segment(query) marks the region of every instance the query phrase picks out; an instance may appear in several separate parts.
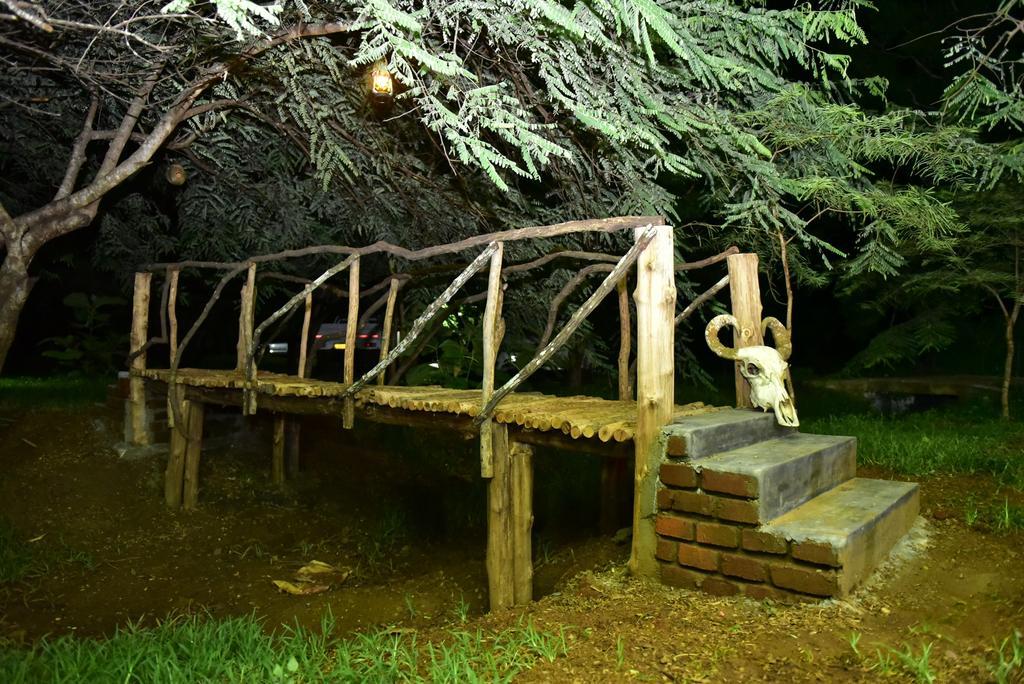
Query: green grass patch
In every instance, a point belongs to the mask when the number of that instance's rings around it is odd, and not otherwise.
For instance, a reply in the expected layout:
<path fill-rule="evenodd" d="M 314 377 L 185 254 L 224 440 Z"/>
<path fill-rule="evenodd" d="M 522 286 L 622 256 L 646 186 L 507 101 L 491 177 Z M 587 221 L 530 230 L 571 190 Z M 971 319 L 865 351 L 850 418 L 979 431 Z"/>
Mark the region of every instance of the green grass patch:
<path fill-rule="evenodd" d="M 0 646 L 0 680 L 9 684 L 70 681 L 172 683 L 204 681 L 237 682 L 507 682 L 541 660 L 553 660 L 567 654 L 565 635 L 540 632 L 528 621 L 498 633 L 450 630 L 439 641 L 420 643 L 416 634 L 381 631 L 359 634 L 347 639 L 335 639 L 333 617 L 326 615 L 319 631 L 293 627 L 268 635 L 258 620 L 248 617 L 217 620 L 194 616 L 169 619 L 152 628 L 129 626 L 105 640 L 95 640 L 66 637 L 44 640 L 29 650 Z"/>
<path fill-rule="evenodd" d="M 1008 498 L 1004 498 L 1002 502 L 990 503 L 980 503 L 971 497 L 965 502 L 963 519 L 966 524 L 973 527 L 977 526 L 1000 532 L 1007 532 L 1024 530 L 1024 506 L 1017 505 L 1010 502 Z"/>
<path fill-rule="evenodd" d="M 35 560 L 29 546 L 19 538 L 13 528 L 4 521 L 0 520 L 0 585 L 21 580 L 29 575 L 35 565 Z"/>
<path fill-rule="evenodd" d="M 49 377 L 0 377 L 0 408 L 20 408 L 61 407 L 85 404 L 104 400 L 107 386 L 116 381 L 116 377 L 95 377 L 51 376 Z"/>
<path fill-rule="evenodd" d="M 1024 490 L 1024 423 L 999 419 L 985 406 L 965 405 L 960 407 L 939 409 L 893 417 L 861 412 L 849 414 L 837 413 L 802 418 L 801 430 L 811 433 L 851 435 L 858 437 L 858 461 L 863 464 L 879 466 L 900 474 L 916 476 L 926 476 L 944 473 L 977 473 L 994 475 L 1000 482 Z"/>
<path fill-rule="evenodd" d="M 60 539 L 55 542 L 48 542 L 40 539 L 38 544 L 32 544 L 20 537 L 11 525 L 0 518 L 0 588 L 5 584 L 31 580 L 48 574 L 57 569 L 65 569 L 76 566 L 91 569 L 96 563 L 90 554 L 73 548 Z"/>
<path fill-rule="evenodd" d="M 1001 642 L 996 650 L 994 661 L 990 664 L 989 669 L 994 679 L 997 684 L 1007 684 L 1024 679 L 1024 640 L 1019 630 L 1014 630 L 1012 634 Z"/>

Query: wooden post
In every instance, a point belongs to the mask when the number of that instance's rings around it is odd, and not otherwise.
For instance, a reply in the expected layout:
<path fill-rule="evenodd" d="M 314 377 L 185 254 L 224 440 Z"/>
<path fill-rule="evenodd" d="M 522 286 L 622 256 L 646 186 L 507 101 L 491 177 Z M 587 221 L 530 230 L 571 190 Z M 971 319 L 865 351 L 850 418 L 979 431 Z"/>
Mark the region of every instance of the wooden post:
<path fill-rule="evenodd" d="M 674 252 L 673 231 L 670 226 L 658 226 L 654 238 L 641 255 L 637 263 L 637 285 L 634 294 L 637 310 L 637 420 L 634 438 L 635 462 L 633 534 L 630 568 L 633 573 L 642 576 L 655 576 L 659 570 L 655 556 L 656 538 L 654 526 L 656 488 L 661 456 L 656 449 L 660 430 L 670 421 L 674 406 L 674 315 L 676 292 L 674 281 Z"/>
<path fill-rule="evenodd" d="M 397 278 L 392 278 L 389 287 L 389 291 L 381 336 L 381 343 L 379 361 L 383 361 L 386 357 L 389 350 L 391 337 L 395 306 L 400 283 Z M 385 382 L 385 373 L 380 373 L 377 378 L 377 384 L 382 387 Z"/>
<path fill-rule="evenodd" d="M 284 483 L 285 479 L 285 434 L 286 420 L 283 415 L 275 414 L 274 419 L 271 478 L 273 484 L 280 485 Z"/>
<path fill-rule="evenodd" d="M 614 533 L 626 523 L 627 500 L 626 494 L 629 490 L 628 459 L 605 457 L 601 462 L 599 529 L 602 534 Z"/>
<path fill-rule="evenodd" d="M 312 297 L 312 291 L 306 293 L 305 302 L 305 306 L 301 336 L 299 342 L 299 358 L 297 371 L 297 375 L 300 379 L 305 377 L 309 342 L 309 331 L 311 323 Z"/>
<path fill-rule="evenodd" d="M 152 444 L 152 435 L 145 395 L 145 380 L 137 376 L 138 372 L 145 370 L 147 366 L 147 354 L 143 351 L 132 358 L 130 365 L 128 420 L 126 427 L 126 442 L 137 447 Z M 152 273 L 135 273 L 133 303 L 133 314 L 130 338 L 130 349 L 133 354 L 144 348 L 147 341 L 150 300 L 150 293 Z"/>
<path fill-rule="evenodd" d="M 286 420 L 286 474 L 290 477 L 294 477 L 299 473 L 301 462 L 301 420 L 298 416 Z"/>
<path fill-rule="evenodd" d="M 492 433 L 491 441 L 493 452 L 493 474 L 488 485 L 488 539 L 486 557 L 490 609 L 494 611 L 510 607 L 515 604 L 515 580 L 511 461 L 507 426 L 488 420 L 483 427 Z"/>
<path fill-rule="evenodd" d="M 183 492 L 183 507 L 187 510 L 196 509 L 198 502 L 198 480 L 203 430 L 204 414 L 204 407 L 202 403 L 197 401 L 187 401 L 187 424 Z"/>
<path fill-rule="evenodd" d="M 624 493 L 627 489 L 628 475 L 628 461 L 620 458 L 604 458 L 601 463 L 600 502 L 599 530 L 603 533 L 615 532 L 619 528 L 624 516 L 623 511 L 626 504 Z M 632 328 L 628 297 L 627 277 L 624 277 L 617 285 L 619 315 L 620 319 L 620 348 L 618 358 L 618 400 L 623 402 L 634 400 L 630 378 L 630 361 Z"/>
<path fill-rule="evenodd" d="M 169 296 L 168 301 L 169 339 L 169 358 L 170 356 L 169 368 L 173 365 L 177 355 L 178 345 L 178 324 L 176 312 L 176 307 L 179 277 L 180 273 L 179 269 L 174 269 L 169 272 Z"/>
<path fill-rule="evenodd" d="M 731 255 L 727 257 L 731 303 L 731 313 L 737 319 L 739 331 L 734 334 L 734 345 L 736 349 L 763 344 L 761 329 L 762 311 L 758 275 L 758 258 L 756 254 L 744 253 Z M 735 372 L 736 404 L 738 408 L 752 408 L 749 385 L 736 367 Z"/>
<path fill-rule="evenodd" d="M 501 272 L 503 252 L 503 243 L 498 243 L 497 248 L 490 257 L 487 297 L 482 327 L 483 345 L 483 375 L 481 393 L 481 406 L 486 406 L 494 391 L 495 367 L 498 347 L 500 346 L 501 308 Z M 493 477 L 493 455 L 492 432 L 485 422 L 481 427 L 481 476 L 485 478 Z"/>
<path fill-rule="evenodd" d="M 300 467 L 301 435 L 301 421 L 297 418 L 286 419 L 286 467 L 287 475 L 293 477 L 298 474 Z M 297 372 L 297 377 L 304 378 L 306 374 L 307 358 L 309 345 L 308 341 L 311 322 L 312 300 L 312 291 L 306 293 L 305 306 L 301 335 L 299 343 L 299 358 Z"/>
<path fill-rule="evenodd" d="M 533 492 L 533 449 L 528 445 L 516 442 L 510 445 L 512 504 L 513 572 L 513 584 L 514 604 L 523 605 L 532 601 L 533 577 L 532 554 L 532 538 L 533 516 L 532 500 Z"/>
<path fill-rule="evenodd" d="M 628 298 L 627 285 L 627 280 L 625 276 L 617 285 L 619 315 L 620 319 L 620 348 L 618 356 L 618 400 L 627 402 L 633 398 L 629 372 L 631 348 L 631 321 Z"/>
<path fill-rule="evenodd" d="M 247 355 L 252 342 L 254 322 L 255 288 L 256 265 L 254 262 L 249 264 L 246 281 L 243 285 L 241 290 L 236 370 L 244 374 L 246 370 Z"/>
<path fill-rule="evenodd" d="M 173 383 L 168 389 L 169 416 L 175 413 L 181 416 L 181 424 L 175 424 L 170 429 L 170 444 L 168 462 L 165 472 L 165 502 L 168 507 L 175 509 L 180 508 L 182 501 L 185 458 L 187 443 L 189 402 L 184 397 L 185 387 Z"/>
<path fill-rule="evenodd" d="M 348 302 L 348 307 L 346 327 L 346 338 L 344 354 L 344 384 L 351 385 L 354 381 L 354 368 L 359 314 L 360 262 L 358 256 L 349 267 Z M 350 430 L 354 425 L 354 397 L 345 397 L 343 412 L 343 427 Z"/>

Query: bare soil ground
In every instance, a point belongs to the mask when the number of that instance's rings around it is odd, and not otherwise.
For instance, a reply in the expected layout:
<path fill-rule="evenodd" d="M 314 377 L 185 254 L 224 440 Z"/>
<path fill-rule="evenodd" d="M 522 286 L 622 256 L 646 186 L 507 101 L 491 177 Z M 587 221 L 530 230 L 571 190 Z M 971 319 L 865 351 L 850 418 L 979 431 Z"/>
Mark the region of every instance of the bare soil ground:
<path fill-rule="evenodd" d="M 252 613 L 264 617 L 269 628 L 297 621 L 312 627 L 329 607 L 345 631 L 383 625 L 417 630 L 425 640 L 468 615 L 467 628 L 505 627 L 527 616 L 545 630 L 565 630 L 569 656 L 533 668 L 522 681 L 845 681 L 912 680 L 927 652 L 926 670 L 942 682 L 989 681 L 999 642 L 1024 625 L 1024 534 L 972 528 L 964 522 L 964 501 L 1018 500 L 1020 493 L 1000 491 L 988 477 L 935 478 L 923 481 L 923 518 L 899 556 L 850 599 L 792 607 L 685 592 L 627 578 L 622 569 L 629 549 L 579 523 L 582 513 L 550 506 L 537 512 L 542 537 L 535 545 L 538 602 L 525 609 L 485 615 L 484 533 L 474 512 L 483 491 L 472 477 L 473 461 L 435 471 L 432 478 L 410 465 L 409 454 L 394 456 L 333 426 L 309 427 L 305 436 L 307 470 L 282 492 L 269 486 L 269 441 L 265 424 L 211 419 L 201 479 L 201 511 L 172 513 L 162 506 L 162 460 L 159 456 L 125 459 L 117 454 L 119 414 L 100 406 L 78 410 L 17 411 L 0 414 L 0 513 L 46 562 L 27 580 L 0 586 L 0 639 L 28 643 L 48 634 L 105 635 L 129 621 L 152 622 L 170 614 L 206 611 L 217 617 Z M 271 585 L 313 558 L 353 569 L 349 582 L 330 592 L 301 598 L 280 593 Z M 452 446 L 452 460 L 465 456 L 465 445 Z"/>

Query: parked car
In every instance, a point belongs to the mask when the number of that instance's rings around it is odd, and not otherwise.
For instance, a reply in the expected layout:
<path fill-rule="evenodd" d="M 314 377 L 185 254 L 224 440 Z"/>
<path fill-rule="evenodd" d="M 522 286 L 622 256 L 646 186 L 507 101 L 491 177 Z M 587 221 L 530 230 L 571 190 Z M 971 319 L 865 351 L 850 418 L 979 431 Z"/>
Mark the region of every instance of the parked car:
<path fill-rule="evenodd" d="M 313 347 L 317 352 L 343 350 L 345 349 L 347 329 L 347 322 L 336 318 L 333 322 L 322 324 L 315 335 Z M 381 346 L 381 326 L 378 320 L 370 319 L 361 326 L 356 335 L 355 349 L 360 350 L 379 350 Z"/>
<path fill-rule="evenodd" d="M 322 324 L 317 330 L 311 345 L 311 355 L 314 365 L 311 376 L 319 379 L 336 380 L 342 377 L 345 352 L 347 326 L 345 321 L 336 318 L 334 321 Z M 357 378 L 377 363 L 381 346 L 381 327 L 377 320 L 372 319 L 361 325 L 356 335 L 354 367 Z"/>

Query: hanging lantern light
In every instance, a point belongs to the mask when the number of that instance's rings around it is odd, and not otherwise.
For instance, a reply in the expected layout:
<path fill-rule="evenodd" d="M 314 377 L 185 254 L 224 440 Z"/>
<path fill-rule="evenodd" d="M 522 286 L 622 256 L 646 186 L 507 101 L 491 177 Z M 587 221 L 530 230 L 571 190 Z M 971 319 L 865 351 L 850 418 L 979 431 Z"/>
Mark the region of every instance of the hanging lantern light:
<path fill-rule="evenodd" d="M 393 95 L 394 87 L 393 79 L 385 61 L 381 60 L 376 62 L 370 72 L 371 86 L 371 93 L 374 97 L 383 98 L 388 98 Z"/>
<path fill-rule="evenodd" d="M 187 173 L 182 165 L 176 163 L 168 166 L 166 170 L 166 181 L 172 185 L 181 186 L 187 181 Z"/>

